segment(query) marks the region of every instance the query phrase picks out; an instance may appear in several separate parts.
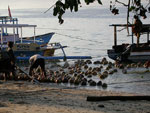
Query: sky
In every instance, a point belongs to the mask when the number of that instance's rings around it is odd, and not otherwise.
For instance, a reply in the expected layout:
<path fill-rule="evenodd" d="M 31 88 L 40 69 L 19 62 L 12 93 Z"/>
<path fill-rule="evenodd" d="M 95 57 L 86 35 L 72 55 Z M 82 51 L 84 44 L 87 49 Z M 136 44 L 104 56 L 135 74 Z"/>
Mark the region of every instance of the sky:
<path fill-rule="evenodd" d="M 21 9 L 36 8 L 48 8 L 54 4 L 57 0 L 0 0 L 0 9 L 6 9 L 8 8 L 8 4 L 9 5 L 11 9 Z M 108 5 L 109 7 L 110 1 L 112 1 L 114 2 L 116 0 L 101 0 L 103 4 L 104 5 Z M 88 7 L 96 6 L 100 5 L 96 2 L 92 4 L 90 4 L 89 6 L 85 6 Z M 128 0 L 121 0 L 119 1 L 126 2 L 126 4 Z M 150 0 L 142 0 L 142 2 L 145 1 L 145 2 Z M 81 0 L 82 3 L 84 3 L 83 1 L 85 0 Z"/>
<path fill-rule="evenodd" d="M 7 9 L 8 8 L 8 4 L 11 8 L 12 9 L 19 9 L 34 8 L 47 8 L 54 4 L 54 2 L 57 0 L 0 0 L 0 9 Z"/>
<path fill-rule="evenodd" d="M 11 8 L 12 9 L 19 9 L 34 8 L 48 8 L 54 4 L 57 0 L 0 0 L 0 9 L 7 9 L 8 8 L 8 4 Z M 109 0 L 108 1 L 106 0 L 102 0 L 103 3 L 106 4 L 104 3 L 109 3 Z M 90 6 L 96 5 L 100 5 L 97 3 L 93 3 L 95 4 L 91 4 Z M 83 1 L 85 0 L 81 0 L 81 2 L 85 3 Z"/>

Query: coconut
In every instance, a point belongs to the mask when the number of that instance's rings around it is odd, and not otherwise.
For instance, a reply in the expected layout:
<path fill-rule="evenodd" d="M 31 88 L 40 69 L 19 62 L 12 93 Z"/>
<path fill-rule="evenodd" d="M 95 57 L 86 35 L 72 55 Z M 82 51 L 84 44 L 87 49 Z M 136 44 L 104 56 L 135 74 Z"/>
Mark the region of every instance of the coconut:
<path fill-rule="evenodd" d="M 92 75 L 95 75 L 96 77 L 97 73 L 95 70 L 93 73 L 92 71 Z"/>
<path fill-rule="evenodd" d="M 87 82 L 82 80 L 81 82 L 81 86 L 83 86 L 87 85 Z"/>
<path fill-rule="evenodd" d="M 93 81 L 90 81 L 89 85 L 92 86 L 96 86 L 96 82 L 92 80 Z"/>
<path fill-rule="evenodd" d="M 98 81 L 97 84 L 97 86 L 102 86 L 102 81 Z"/>
<path fill-rule="evenodd" d="M 102 86 L 103 88 L 107 88 L 107 84 L 105 83 L 103 83 Z"/>
<path fill-rule="evenodd" d="M 85 64 L 84 69 L 88 69 L 88 65 L 86 65 Z"/>
<path fill-rule="evenodd" d="M 89 78 L 90 78 L 93 76 L 91 75 L 86 76 Z"/>

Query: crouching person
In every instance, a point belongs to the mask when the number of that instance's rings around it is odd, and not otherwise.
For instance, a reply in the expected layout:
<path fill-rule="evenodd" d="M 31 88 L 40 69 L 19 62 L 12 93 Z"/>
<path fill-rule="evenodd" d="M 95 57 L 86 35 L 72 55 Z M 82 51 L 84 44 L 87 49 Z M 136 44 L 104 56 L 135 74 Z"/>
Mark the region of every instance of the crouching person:
<path fill-rule="evenodd" d="M 41 68 L 43 78 L 44 77 L 46 77 L 45 65 L 45 61 L 43 57 L 41 55 L 37 54 L 36 54 L 32 56 L 31 56 L 29 60 L 30 65 L 29 74 L 31 76 L 33 76 L 33 70 L 37 68 L 39 65 Z"/>

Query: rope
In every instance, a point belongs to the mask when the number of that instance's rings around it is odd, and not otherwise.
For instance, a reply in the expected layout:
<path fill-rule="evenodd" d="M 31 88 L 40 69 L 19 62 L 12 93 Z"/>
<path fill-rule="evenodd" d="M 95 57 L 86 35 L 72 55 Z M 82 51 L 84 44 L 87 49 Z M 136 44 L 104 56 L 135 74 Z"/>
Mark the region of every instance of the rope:
<path fill-rule="evenodd" d="M 52 8 L 56 5 L 56 3 L 54 4 L 47 9 L 44 13 L 46 13 Z M 61 1 L 63 0 L 58 0 Z"/>
<path fill-rule="evenodd" d="M 80 31 L 77 29 L 64 29 L 52 28 L 39 28 L 41 27 L 35 29 L 47 29 L 56 30 L 60 30 L 63 31 L 61 30 L 73 31 Z"/>
<path fill-rule="evenodd" d="M 78 37 L 74 37 L 69 35 L 58 33 L 55 32 L 55 34 L 62 36 L 66 36 L 67 37 L 76 39 L 80 40 L 93 42 L 96 43 L 102 43 L 102 42 L 90 40 L 84 39 Z"/>
<path fill-rule="evenodd" d="M 93 42 L 96 43 L 103 43 L 101 42 L 92 40 L 84 39 L 77 37 L 76 37 L 69 35 L 59 33 L 55 32 L 55 34 L 62 36 L 63 36 L 76 39 L 80 40 Z M 49 28 L 36 28 L 39 29 L 48 29 L 59 30 L 63 30 L 61 29 Z M 78 30 L 73 30 L 75 29 L 71 30 L 73 29 L 68 29 L 66 30 L 76 31 Z"/>

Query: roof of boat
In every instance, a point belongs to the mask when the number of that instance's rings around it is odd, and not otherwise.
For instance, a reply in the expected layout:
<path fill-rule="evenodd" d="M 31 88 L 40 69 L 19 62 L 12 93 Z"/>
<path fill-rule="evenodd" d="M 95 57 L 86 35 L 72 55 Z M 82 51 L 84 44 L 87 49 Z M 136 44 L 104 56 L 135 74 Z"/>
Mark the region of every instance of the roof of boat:
<path fill-rule="evenodd" d="M 0 16 L 0 20 L 5 19 L 11 18 L 8 16 Z"/>
<path fill-rule="evenodd" d="M 0 24 L 0 27 L 3 28 L 18 28 L 21 27 L 19 28 L 24 27 L 37 27 L 37 25 L 33 25 L 25 24 Z"/>
<path fill-rule="evenodd" d="M 135 24 L 127 24 L 129 25 L 125 24 L 113 24 L 109 26 L 123 27 L 128 27 L 126 26 L 131 27 Z M 150 24 L 143 24 L 144 27 L 150 27 Z"/>

